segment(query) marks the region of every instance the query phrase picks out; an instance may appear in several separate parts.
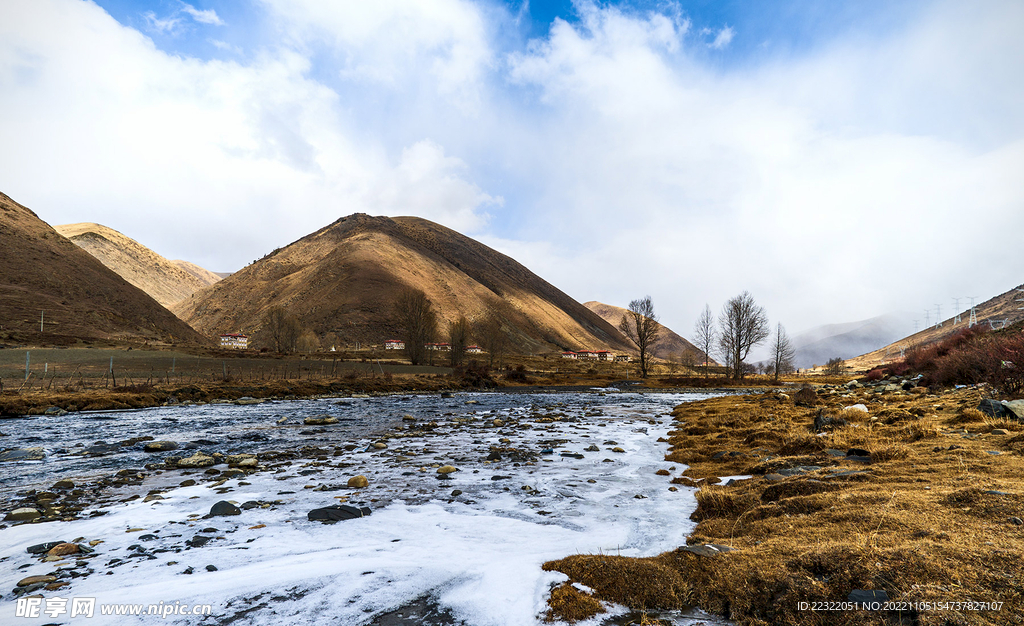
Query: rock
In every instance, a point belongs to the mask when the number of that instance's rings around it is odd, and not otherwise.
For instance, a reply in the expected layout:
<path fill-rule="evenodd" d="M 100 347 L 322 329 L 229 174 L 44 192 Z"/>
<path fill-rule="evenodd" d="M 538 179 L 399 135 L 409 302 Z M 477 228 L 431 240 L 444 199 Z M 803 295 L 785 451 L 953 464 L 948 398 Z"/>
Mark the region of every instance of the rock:
<path fill-rule="evenodd" d="M 889 598 L 886 591 L 882 590 L 867 590 L 855 589 L 849 593 L 847 598 L 849 602 L 861 604 L 883 603 L 887 602 Z"/>
<path fill-rule="evenodd" d="M 813 423 L 814 432 L 822 432 L 826 430 L 832 429 L 848 425 L 848 423 L 845 419 L 826 415 L 825 416 L 824 409 L 819 409 Z"/>
<path fill-rule="evenodd" d="M 1018 420 L 1024 421 L 1024 399 L 1021 400 L 1003 401 L 1002 404 L 1013 413 Z"/>
<path fill-rule="evenodd" d="M 617 453 L 625 453 L 625 451 L 623 448 L 619 447 L 614 447 L 613 449 L 612 447 L 612 452 Z"/>
<path fill-rule="evenodd" d="M 0 452 L 0 462 L 7 461 L 36 461 L 45 459 L 45 450 L 41 447 L 29 447 L 31 448 L 15 449 Z"/>
<path fill-rule="evenodd" d="M 62 416 L 67 415 L 68 411 L 56 406 L 49 406 L 44 412 L 44 416 Z"/>
<path fill-rule="evenodd" d="M 364 475 L 358 475 L 348 479 L 347 484 L 348 488 L 364 488 L 368 486 L 368 478 Z"/>
<path fill-rule="evenodd" d="M 457 497 L 463 494 L 462 490 L 456 489 L 451 492 L 451 496 L 453 497 Z"/>
<path fill-rule="evenodd" d="M 991 399 L 982 399 L 977 408 L 977 409 L 989 417 L 998 418 L 1004 418 L 1017 419 L 1016 413 L 1008 407 L 1002 403 Z"/>
<path fill-rule="evenodd" d="M 12 511 L 5 516 L 4 521 L 30 521 L 38 518 L 42 516 L 42 513 L 37 509 L 29 507 L 22 507 Z"/>
<path fill-rule="evenodd" d="M 210 572 L 217 571 L 218 571 L 218 568 L 215 566 L 211 564 L 206 566 L 206 570 Z"/>
<path fill-rule="evenodd" d="M 198 548 L 203 546 L 214 539 L 211 537 L 201 535 L 197 535 L 190 539 L 185 542 L 187 546 L 194 548 Z"/>
<path fill-rule="evenodd" d="M 247 453 L 241 454 L 234 454 L 228 455 L 225 459 L 229 466 L 233 466 L 237 465 L 243 461 L 247 459 L 256 459 L 256 455 Z"/>
<path fill-rule="evenodd" d="M 47 556 L 62 556 L 79 553 L 80 551 L 78 544 L 74 543 L 60 543 L 47 551 Z"/>
<path fill-rule="evenodd" d="M 24 578 L 17 583 L 17 587 L 25 587 L 40 583 L 46 584 L 55 582 L 57 578 L 51 575 L 36 575 Z"/>
<path fill-rule="evenodd" d="M 312 416 L 304 418 L 303 423 L 306 425 L 326 425 L 338 423 L 338 418 L 330 415 L 320 415 L 318 416 Z"/>
<path fill-rule="evenodd" d="M 143 447 L 144 452 L 158 452 L 174 450 L 178 448 L 178 443 L 171 441 L 152 441 L 146 443 Z"/>
<path fill-rule="evenodd" d="M 1008 430 L 1002 429 L 997 429 L 999 428 L 991 430 L 991 434 L 996 435 L 1006 435 L 1010 434 Z"/>
<path fill-rule="evenodd" d="M 500 427 L 504 425 L 504 421 L 500 419 L 494 419 L 492 423 L 494 427 Z"/>
<path fill-rule="evenodd" d="M 182 468 L 200 468 L 212 466 L 216 463 L 216 460 L 212 457 L 200 452 L 196 452 L 193 456 L 181 459 L 177 463 L 177 467 Z"/>
<path fill-rule="evenodd" d="M 259 404 L 261 401 L 255 398 L 247 396 L 240 397 L 235 402 L 236 405 L 252 405 Z"/>
<path fill-rule="evenodd" d="M 386 443 L 382 442 L 376 442 L 372 444 L 372 447 L 379 450 L 384 449 L 388 447 Z"/>
<path fill-rule="evenodd" d="M 415 417 L 409 414 L 405 414 L 402 418 L 403 421 L 413 422 L 417 421 Z"/>
<path fill-rule="evenodd" d="M 356 507 L 349 505 L 334 505 L 330 506 L 311 510 L 307 515 L 308 521 L 335 522 L 369 516 L 372 511 L 367 507 Z"/>
<path fill-rule="evenodd" d="M 25 550 L 30 554 L 44 554 L 54 547 L 67 542 L 59 541 L 54 542 L 47 542 L 30 546 Z"/>
<path fill-rule="evenodd" d="M 435 471 L 439 474 L 449 474 L 458 471 L 458 468 L 450 465 L 445 465 L 440 467 Z"/>
<path fill-rule="evenodd" d="M 72 480 L 62 479 L 54 483 L 51 488 L 53 489 L 64 490 L 75 489 L 75 484 Z"/>
<path fill-rule="evenodd" d="M 584 451 L 591 452 L 599 452 L 600 448 L 596 445 L 595 444 L 591 444 L 591 445 L 584 449 Z"/>
<path fill-rule="evenodd" d="M 1008 517 L 1008 522 L 1014 525 L 1020 526 L 1024 525 L 1024 520 L 1018 517 L 1010 517 L 1009 519 Z"/>
<path fill-rule="evenodd" d="M 736 549 L 718 544 L 704 544 L 702 545 L 685 546 L 677 548 L 677 552 L 688 552 L 699 556 L 710 557 L 718 556 Z"/>
<path fill-rule="evenodd" d="M 210 517 L 217 516 L 229 516 L 238 515 L 242 512 L 238 507 L 231 503 L 226 501 L 219 501 L 212 506 L 209 515 Z"/>
<path fill-rule="evenodd" d="M 197 484 L 195 480 L 193 479 L 187 479 L 185 480 L 180 482 L 178 486 L 184 487 L 188 487 L 193 486 Z"/>
<path fill-rule="evenodd" d="M 244 469 L 253 469 L 258 466 L 258 462 L 256 458 L 250 458 L 242 460 L 238 463 L 238 467 Z"/>
<path fill-rule="evenodd" d="M 868 413 L 868 408 L 863 404 L 856 404 L 854 405 L 847 406 L 842 410 L 847 411 L 853 411 L 865 413 Z"/>
<path fill-rule="evenodd" d="M 154 501 L 167 499 L 162 496 L 158 494 L 148 494 L 143 500 L 144 503 Z"/>

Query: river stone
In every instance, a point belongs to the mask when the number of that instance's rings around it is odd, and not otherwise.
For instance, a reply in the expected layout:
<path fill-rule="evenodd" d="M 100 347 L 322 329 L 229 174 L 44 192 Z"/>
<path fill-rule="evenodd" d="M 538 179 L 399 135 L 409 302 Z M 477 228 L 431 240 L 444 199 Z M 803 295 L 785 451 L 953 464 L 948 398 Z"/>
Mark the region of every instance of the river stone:
<path fill-rule="evenodd" d="M 66 479 L 56 481 L 52 486 L 52 489 L 66 490 L 70 489 L 74 489 L 75 485 L 73 481 Z"/>
<path fill-rule="evenodd" d="M 415 417 L 409 414 L 405 414 L 404 416 L 403 414 L 403 421 L 413 422 L 417 421 Z"/>
<path fill-rule="evenodd" d="M 78 544 L 69 542 L 65 543 L 61 543 L 53 547 L 47 551 L 47 556 L 64 556 L 72 554 L 76 554 L 80 551 Z"/>
<path fill-rule="evenodd" d="M 214 458 L 198 451 L 193 456 L 181 459 L 177 461 L 177 467 L 182 468 L 198 468 L 213 466 L 216 462 Z"/>
<path fill-rule="evenodd" d="M 382 442 L 376 442 L 372 444 L 372 447 L 376 449 L 385 449 L 388 447 L 386 443 Z"/>
<path fill-rule="evenodd" d="M 225 459 L 229 466 L 233 466 L 237 465 L 243 461 L 249 459 L 256 459 L 256 455 L 248 453 L 243 453 L 239 454 L 234 454 L 228 455 Z"/>
<path fill-rule="evenodd" d="M 349 505 L 332 505 L 330 506 L 311 510 L 307 515 L 308 521 L 335 522 L 369 516 L 372 511 L 367 507 L 356 507 Z"/>
<path fill-rule="evenodd" d="M 43 460 L 45 457 L 45 450 L 41 447 L 29 447 L 31 448 L 15 449 L 0 452 L 0 462 L 7 461 L 28 461 Z"/>
<path fill-rule="evenodd" d="M 236 400 L 235 403 L 237 405 L 250 405 L 259 404 L 260 400 L 249 396 L 245 396 Z"/>
<path fill-rule="evenodd" d="M 614 447 L 613 449 L 612 447 L 612 452 L 617 453 L 625 453 L 625 451 L 623 448 L 619 447 Z"/>
<path fill-rule="evenodd" d="M 146 452 L 158 452 L 174 450 L 178 448 L 178 443 L 171 441 L 151 441 L 144 444 L 143 449 Z"/>
<path fill-rule="evenodd" d="M 862 404 L 856 404 L 844 407 L 844 410 L 849 411 L 855 411 L 864 413 L 868 413 L 868 409 L 866 405 Z"/>
<path fill-rule="evenodd" d="M 440 467 L 435 471 L 439 474 L 449 474 L 458 471 L 458 468 L 451 465 L 445 465 Z"/>
<path fill-rule="evenodd" d="M 989 417 L 998 418 L 1006 418 L 1017 419 L 1016 413 L 1008 407 L 1002 403 L 991 399 L 982 399 L 977 408 L 977 409 Z"/>
<path fill-rule="evenodd" d="M 326 425 L 338 423 L 338 418 L 328 415 L 321 415 L 306 417 L 303 421 L 305 425 Z"/>
<path fill-rule="evenodd" d="M 364 475 L 358 475 L 348 479 L 347 484 L 348 488 L 364 488 L 368 486 L 368 478 Z"/>
<path fill-rule="evenodd" d="M 258 466 L 258 462 L 256 458 L 248 458 L 244 459 L 238 463 L 238 467 L 244 469 L 253 469 Z"/>
<path fill-rule="evenodd" d="M 58 416 L 56 417 L 67 415 L 68 411 L 56 406 L 52 406 L 47 408 L 44 412 L 44 416 Z"/>
<path fill-rule="evenodd" d="M 30 554 L 44 554 L 54 547 L 67 542 L 61 541 L 56 541 L 52 542 L 47 542 L 33 545 L 26 548 L 26 552 Z"/>
<path fill-rule="evenodd" d="M 57 578 L 51 575 L 35 575 L 24 578 L 17 583 L 17 587 L 26 587 L 35 584 L 41 583 L 45 584 L 55 582 Z"/>
<path fill-rule="evenodd" d="M 18 508 L 12 511 L 5 516 L 4 521 L 28 521 L 36 519 L 42 516 L 41 512 L 34 508 L 28 507 L 24 507 L 22 508 Z"/>
<path fill-rule="evenodd" d="M 677 548 L 677 552 L 688 552 L 699 556 L 710 557 L 718 556 L 725 553 L 735 550 L 735 549 L 727 546 L 716 544 L 704 544 L 702 545 L 685 546 Z"/>
<path fill-rule="evenodd" d="M 238 515 L 242 512 L 238 507 L 231 503 L 226 501 L 219 501 L 212 506 L 210 511 L 209 516 L 229 516 Z"/>

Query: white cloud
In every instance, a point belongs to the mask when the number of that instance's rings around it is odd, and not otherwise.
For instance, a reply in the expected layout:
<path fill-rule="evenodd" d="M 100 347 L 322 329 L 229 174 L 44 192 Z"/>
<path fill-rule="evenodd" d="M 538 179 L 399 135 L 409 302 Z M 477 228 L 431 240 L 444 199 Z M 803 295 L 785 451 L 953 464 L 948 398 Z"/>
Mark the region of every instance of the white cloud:
<path fill-rule="evenodd" d="M 181 18 L 171 16 L 164 18 L 160 18 L 152 11 L 148 11 L 142 14 L 150 29 L 155 31 L 164 33 L 176 31 L 182 22 Z"/>
<path fill-rule="evenodd" d="M 191 5 L 186 3 L 182 3 L 183 5 L 181 10 L 188 14 L 197 22 L 204 24 L 208 24 L 221 26 L 225 25 L 214 9 L 200 10 Z"/>
<path fill-rule="evenodd" d="M 734 29 L 728 26 L 726 26 L 719 30 L 710 47 L 714 49 L 722 49 L 728 46 L 736 35 Z"/>

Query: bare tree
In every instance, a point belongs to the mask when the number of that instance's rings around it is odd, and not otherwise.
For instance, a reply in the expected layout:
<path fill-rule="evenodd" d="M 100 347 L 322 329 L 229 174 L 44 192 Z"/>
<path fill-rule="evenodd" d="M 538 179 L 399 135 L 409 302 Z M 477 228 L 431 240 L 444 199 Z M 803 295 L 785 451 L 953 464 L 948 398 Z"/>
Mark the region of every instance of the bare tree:
<path fill-rule="evenodd" d="M 724 305 L 719 320 L 719 348 L 736 380 L 742 379 L 746 371 L 744 361 L 753 347 L 763 342 L 770 334 L 767 316 L 763 308 L 756 304 L 749 292 L 745 292 L 731 299 Z"/>
<path fill-rule="evenodd" d="M 319 340 L 315 333 L 309 330 L 304 330 L 297 339 L 297 349 L 301 352 L 311 353 L 317 351 L 321 345 Z"/>
<path fill-rule="evenodd" d="M 694 328 L 694 344 L 703 354 L 705 378 L 707 378 L 709 369 L 710 355 L 716 344 L 718 337 L 715 318 L 708 304 L 706 304 L 704 310 L 696 322 Z"/>
<path fill-rule="evenodd" d="M 661 327 L 655 314 L 650 295 L 640 299 L 631 301 L 626 313 L 622 317 L 619 324 L 619 329 L 638 347 L 641 376 L 646 378 L 650 368 L 652 356 L 650 350 L 653 343 L 657 338 Z"/>
<path fill-rule="evenodd" d="M 836 356 L 835 358 L 829 359 L 824 368 L 824 372 L 828 375 L 838 375 L 842 374 L 845 368 L 845 364 L 844 360 Z"/>
<path fill-rule="evenodd" d="M 785 372 L 790 372 L 793 368 L 793 361 L 795 357 L 795 350 L 783 326 L 779 323 L 777 327 L 775 338 L 772 347 L 772 357 L 771 366 L 773 369 L 775 381 L 779 381 L 780 375 Z"/>
<path fill-rule="evenodd" d="M 489 366 L 493 368 L 496 363 L 500 364 L 502 358 L 508 347 L 508 339 L 503 330 L 501 320 L 497 316 L 492 313 L 487 316 L 477 327 L 475 332 L 478 337 L 483 349 L 488 353 L 489 361 Z"/>
<path fill-rule="evenodd" d="M 302 326 L 297 317 L 280 306 L 273 306 L 267 310 L 263 318 L 262 328 L 273 345 L 276 352 L 283 353 L 295 351 L 302 332 Z"/>
<path fill-rule="evenodd" d="M 396 324 L 401 330 L 406 352 L 413 365 L 421 364 L 428 353 L 427 343 L 432 341 L 437 334 L 437 317 L 426 294 L 421 290 L 409 288 L 399 294 L 393 307 L 393 316 Z"/>
<path fill-rule="evenodd" d="M 450 365 L 454 367 L 462 365 L 469 334 L 469 323 L 465 316 L 460 316 L 457 320 L 450 322 L 448 327 L 449 353 Z"/>

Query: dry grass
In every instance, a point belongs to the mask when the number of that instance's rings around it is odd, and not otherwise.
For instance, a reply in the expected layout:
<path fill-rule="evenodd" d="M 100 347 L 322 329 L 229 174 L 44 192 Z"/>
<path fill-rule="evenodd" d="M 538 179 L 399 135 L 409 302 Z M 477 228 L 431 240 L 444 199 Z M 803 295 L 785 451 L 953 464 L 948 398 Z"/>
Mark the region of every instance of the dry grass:
<path fill-rule="evenodd" d="M 1013 520 L 1024 517 L 1024 498 L 1019 481 L 1024 472 L 1024 435 L 1020 424 L 975 416 L 979 392 L 967 389 L 940 394 L 819 395 L 813 407 L 800 407 L 770 395 L 720 398 L 680 406 L 674 413 L 678 422 L 666 460 L 690 466 L 671 483 L 700 487 L 693 519 L 699 522 L 687 542 L 692 544 L 715 543 L 737 549 L 711 558 L 677 550 L 644 560 L 582 554 L 547 564 L 594 589 L 596 597 L 647 610 L 694 604 L 746 626 L 797 626 L 831 624 L 989 625 L 1023 623 L 1024 527 Z M 855 611 L 822 613 L 800 610 L 799 602 L 844 601 L 853 589 L 884 589 L 891 600 L 925 602 L 1003 602 L 1000 610 L 935 610 L 894 613 Z M 811 428 L 819 408 L 851 423 L 818 436 Z M 698 479 L 748 473 L 755 477 L 729 486 L 708 484 Z M 852 447 L 870 452 L 871 464 L 846 459 L 844 453 Z M 789 477 L 764 477 L 788 469 L 818 467 Z M 855 415 L 842 407 L 864 402 L 871 413 Z M 999 427 L 1011 434 L 991 434 Z M 743 456 L 717 455 L 726 450 Z"/>

